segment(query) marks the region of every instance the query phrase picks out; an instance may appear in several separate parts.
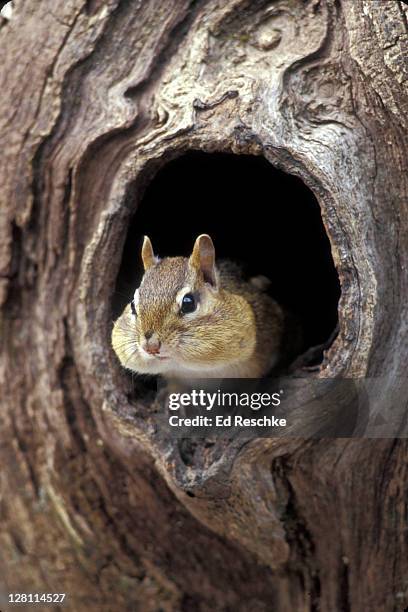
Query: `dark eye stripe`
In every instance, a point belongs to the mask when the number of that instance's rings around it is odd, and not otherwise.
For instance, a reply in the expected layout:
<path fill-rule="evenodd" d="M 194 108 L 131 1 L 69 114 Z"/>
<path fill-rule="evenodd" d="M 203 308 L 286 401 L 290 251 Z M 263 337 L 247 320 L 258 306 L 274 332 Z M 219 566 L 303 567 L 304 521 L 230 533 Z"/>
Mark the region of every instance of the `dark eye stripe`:
<path fill-rule="evenodd" d="M 136 317 L 137 315 L 135 306 L 134 301 L 133 299 L 130 303 L 131 309 L 132 314 Z"/>

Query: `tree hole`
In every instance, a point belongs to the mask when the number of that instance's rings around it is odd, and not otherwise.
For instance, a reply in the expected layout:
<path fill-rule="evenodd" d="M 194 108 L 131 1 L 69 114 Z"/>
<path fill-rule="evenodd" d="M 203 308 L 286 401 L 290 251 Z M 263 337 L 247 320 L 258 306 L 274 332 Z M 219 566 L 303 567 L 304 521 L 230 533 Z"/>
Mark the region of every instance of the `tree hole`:
<path fill-rule="evenodd" d="M 142 271 L 140 252 L 143 237 L 146 233 L 151 238 L 155 252 L 160 256 L 189 255 L 196 237 L 202 233 L 211 234 L 218 257 L 242 262 L 250 275 L 264 275 L 271 280 L 271 295 L 283 306 L 297 316 L 302 327 L 304 342 L 302 352 L 327 342 L 337 327 L 340 284 L 331 253 L 330 244 L 322 220 L 319 205 L 314 195 L 300 179 L 275 168 L 263 157 L 217 153 L 190 152 L 168 162 L 161 168 L 146 186 L 129 228 L 118 279 L 114 305 L 114 317 L 118 316 L 140 282 Z M 316 365 L 323 354 L 318 352 L 313 358 Z"/>

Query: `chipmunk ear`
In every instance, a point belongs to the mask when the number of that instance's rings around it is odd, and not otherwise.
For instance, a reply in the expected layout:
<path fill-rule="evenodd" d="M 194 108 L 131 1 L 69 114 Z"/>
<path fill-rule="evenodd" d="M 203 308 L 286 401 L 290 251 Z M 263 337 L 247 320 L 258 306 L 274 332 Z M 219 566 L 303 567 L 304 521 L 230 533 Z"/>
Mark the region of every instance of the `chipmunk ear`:
<path fill-rule="evenodd" d="M 144 236 L 144 240 L 143 242 L 141 254 L 144 267 L 145 271 L 159 261 L 157 257 L 154 254 L 152 245 L 150 240 L 148 236 Z"/>
<path fill-rule="evenodd" d="M 214 287 L 217 287 L 217 276 L 215 264 L 215 249 L 211 237 L 206 234 L 202 234 L 196 239 L 192 254 L 189 260 L 191 266 L 202 272 L 205 281 Z"/>

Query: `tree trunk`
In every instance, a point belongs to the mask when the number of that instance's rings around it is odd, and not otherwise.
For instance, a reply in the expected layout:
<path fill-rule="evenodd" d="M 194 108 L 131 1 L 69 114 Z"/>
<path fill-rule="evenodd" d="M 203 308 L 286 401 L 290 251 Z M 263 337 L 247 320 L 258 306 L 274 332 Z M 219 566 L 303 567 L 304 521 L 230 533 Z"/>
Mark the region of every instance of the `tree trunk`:
<path fill-rule="evenodd" d="M 168 160 L 189 149 L 263 155 L 274 165 L 301 178 L 317 195 L 340 281 L 339 333 L 314 378 L 374 377 L 385 404 L 407 372 L 408 155 L 407 150 L 407 6 L 400 0 L 224 0 L 146 0 L 142 2 L 121 0 L 18 0 L 10 21 L 1 24 L 1 127 L 2 155 L 0 191 L 1 466 L 0 603 L 7 610 L 7 592 L 67 593 L 65 610 L 159 610 L 400 611 L 408 607 L 407 556 L 407 449 L 402 398 L 393 414 L 393 435 L 386 438 L 382 427 L 368 431 L 378 439 L 261 439 L 242 446 L 225 442 L 217 461 L 209 449 L 204 463 L 193 455 L 187 466 L 176 440 L 161 439 L 153 433 L 154 416 L 147 405 L 129 400 L 130 384 L 110 349 L 111 305 L 129 221 L 152 174 Z"/>

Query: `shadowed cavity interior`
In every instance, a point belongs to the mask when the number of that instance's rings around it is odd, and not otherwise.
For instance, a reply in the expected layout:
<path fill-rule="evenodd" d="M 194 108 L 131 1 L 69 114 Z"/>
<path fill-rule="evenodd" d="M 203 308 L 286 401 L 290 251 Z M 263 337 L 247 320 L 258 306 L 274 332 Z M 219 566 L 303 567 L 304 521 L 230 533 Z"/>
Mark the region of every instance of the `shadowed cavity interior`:
<path fill-rule="evenodd" d="M 190 152 L 170 161 L 161 168 L 147 185 L 129 227 L 113 304 L 114 317 L 118 316 L 125 304 L 129 301 L 142 276 L 140 252 L 143 235 L 147 234 L 151 238 L 155 253 L 162 257 L 169 255 L 190 255 L 196 236 L 206 232 L 213 238 L 218 258 L 227 258 L 242 262 L 250 274 L 263 274 L 271 280 L 271 293 L 277 301 L 297 315 L 303 328 L 305 349 L 327 341 L 337 324 L 337 310 L 340 291 L 338 276 L 332 259 L 329 241 L 323 225 L 319 206 L 315 197 L 300 179 L 276 169 L 263 157 L 242 155 Z"/>

